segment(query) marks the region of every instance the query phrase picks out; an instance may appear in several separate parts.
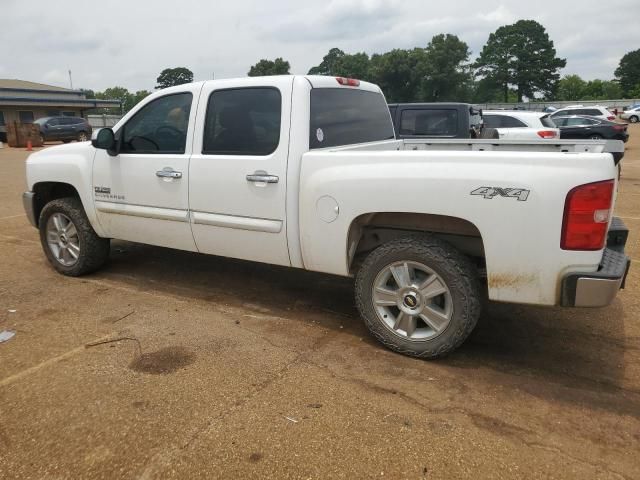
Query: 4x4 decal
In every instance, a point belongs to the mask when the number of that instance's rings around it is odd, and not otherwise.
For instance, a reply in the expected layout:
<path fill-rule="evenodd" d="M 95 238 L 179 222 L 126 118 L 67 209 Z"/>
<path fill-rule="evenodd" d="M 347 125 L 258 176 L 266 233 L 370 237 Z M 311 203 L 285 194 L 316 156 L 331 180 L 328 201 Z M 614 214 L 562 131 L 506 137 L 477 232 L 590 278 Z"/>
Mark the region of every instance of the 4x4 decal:
<path fill-rule="evenodd" d="M 476 189 L 470 192 L 470 195 L 480 195 L 487 199 L 491 199 L 496 196 L 500 196 L 510 198 L 515 198 L 519 201 L 526 201 L 529 195 L 530 191 L 525 189 L 517 188 L 488 187 L 483 186 Z"/>

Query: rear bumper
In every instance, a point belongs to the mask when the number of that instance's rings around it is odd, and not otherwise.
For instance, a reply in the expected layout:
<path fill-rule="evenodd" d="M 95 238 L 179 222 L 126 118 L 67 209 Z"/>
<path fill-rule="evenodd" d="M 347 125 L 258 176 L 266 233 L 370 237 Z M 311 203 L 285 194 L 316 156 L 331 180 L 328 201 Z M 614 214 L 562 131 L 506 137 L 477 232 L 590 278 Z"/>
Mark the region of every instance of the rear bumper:
<path fill-rule="evenodd" d="M 24 192 L 22 197 L 24 210 L 29 221 L 32 225 L 37 228 L 37 222 L 35 216 L 35 192 Z"/>
<path fill-rule="evenodd" d="M 568 307 L 600 307 L 608 305 L 613 301 L 619 290 L 623 288 L 630 265 L 630 259 L 623 253 L 628 234 L 628 230 L 620 218 L 614 217 L 609 232 L 607 244 L 599 268 L 596 272 L 584 273 L 571 273 L 563 279 L 562 284 L 561 305 Z"/>

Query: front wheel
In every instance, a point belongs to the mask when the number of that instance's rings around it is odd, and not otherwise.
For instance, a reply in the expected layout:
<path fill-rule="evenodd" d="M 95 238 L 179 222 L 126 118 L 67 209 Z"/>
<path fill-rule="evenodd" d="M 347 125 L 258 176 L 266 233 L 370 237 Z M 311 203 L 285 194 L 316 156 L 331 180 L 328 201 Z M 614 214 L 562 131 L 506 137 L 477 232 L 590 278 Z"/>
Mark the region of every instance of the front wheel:
<path fill-rule="evenodd" d="M 476 270 L 468 258 L 445 242 L 426 235 L 395 240 L 381 246 L 368 255 L 356 277 L 356 304 L 369 330 L 379 341 L 392 350 L 408 355 L 423 358 L 437 358 L 450 353 L 463 343 L 475 327 L 480 314 L 481 307 L 479 282 Z"/>
<path fill-rule="evenodd" d="M 67 276 L 79 276 L 96 270 L 102 266 L 109 256 L 110 240 L 99 237 L 93 229 L 78 198 L 69 197 L 54 200 L 45 205 L 41 213 L 39 220 L 40 237 L 42 246 L 48 260 L 57 271 Z"/>

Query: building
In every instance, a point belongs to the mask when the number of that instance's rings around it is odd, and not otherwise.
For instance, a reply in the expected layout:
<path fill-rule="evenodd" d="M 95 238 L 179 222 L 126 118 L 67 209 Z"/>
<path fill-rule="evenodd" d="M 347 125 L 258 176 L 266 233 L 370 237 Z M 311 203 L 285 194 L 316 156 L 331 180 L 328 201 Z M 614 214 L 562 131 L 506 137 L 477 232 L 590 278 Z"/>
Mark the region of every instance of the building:
<path fill-rule="evenodd" d="M 39 118 L 49 116 L 80 116 L 85 117 L 89 111 L 98 108 L 120 108 L 121 102 L 116 100 L 87 99 L 82 91 L 69 89 L 16 79 L 0 79 L 0 141 L 6 141 L 6 125 L 11 122 L 30 123 Z"/>

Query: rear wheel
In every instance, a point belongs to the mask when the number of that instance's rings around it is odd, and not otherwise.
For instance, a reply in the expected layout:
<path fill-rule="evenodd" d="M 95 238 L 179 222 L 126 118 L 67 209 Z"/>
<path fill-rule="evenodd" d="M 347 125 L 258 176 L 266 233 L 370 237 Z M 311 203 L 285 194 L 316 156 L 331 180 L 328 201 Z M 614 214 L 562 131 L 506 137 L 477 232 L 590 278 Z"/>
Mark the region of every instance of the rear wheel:
<path fill-rule="evenodd" d="M 366 259 L 356 277 L 356 302 L 359 310 L 372 334 L 388 348 L 407 355 L 424 358 L 436 358 L 446 355 L 461 345 L 475 327 L 480 313 L 480 289 L 476 271 L 468 258 L 446 243 L 429 236 L 417 236 L 395 240 L 383 245 L 372 252 Z"/>
<path fill-rule="evenodd" d="M 41 243 L 48 260 L 57 271 L 65 275 L 74 276 L 79 276 L 96 270 L 102 266 L 108 258 L 110 244 L 109 239 L 105 239 L 98 236 L 93 229 L 78 198 L 69 197 L 51 201 L 43 208 L 39 220 L 40 237 Z"/>
<path fill-rule="evenodd" d="M 630 123 L 637 123 L 639 121 L 639 117 L 634 115 L 629 118 Z"/>
<path fill-rule="evenodd" d="M 40 142 L 43 146 L 45 142 L 45 137 L 41 134 L 40 133 L 39 137 Z"/>
<path fill-rule="evenodd" d="M 86 132 L 82 131 L 78 133 L 77 137 L 77 141 L 82 142 L 86 141 L 88 140 L 88 136 Z"/>

